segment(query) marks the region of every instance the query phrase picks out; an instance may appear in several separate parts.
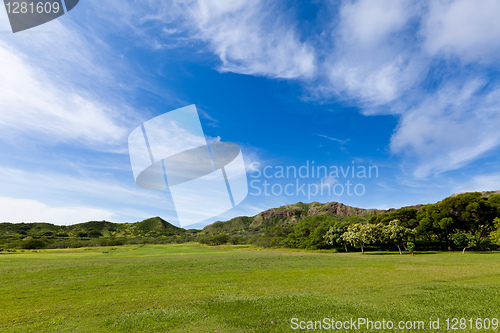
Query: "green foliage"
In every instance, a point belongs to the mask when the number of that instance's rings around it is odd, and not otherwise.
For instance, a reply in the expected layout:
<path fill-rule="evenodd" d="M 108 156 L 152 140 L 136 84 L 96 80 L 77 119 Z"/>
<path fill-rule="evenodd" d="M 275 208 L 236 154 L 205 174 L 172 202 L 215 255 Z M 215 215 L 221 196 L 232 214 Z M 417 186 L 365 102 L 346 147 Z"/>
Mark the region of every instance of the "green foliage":
<path fill-rule="evenodd" d="M 336 222 L 332 217 L 325 215 L 317 215 L 304 218 L 293 228 L 293 232 L 289 234 L 287 240 L 290 247 L 310 249 L 314 250 L 317 249 L 322 249 L 331 247 L 330 245 L 324 237 L 327 232 Z"/>
<path fill-rule="evenodd" d="M 477 238 L 473 234 L 461 231 L 458 231 L 452 235 L 452 238 L 453 242 L 456 246 L 463 247 L 463 253 L 465 253 L 465 250 L 472 247 L 477 246 L 478 242 L 477 243 Z"/>
<path fill-rule="evenodd" d="M 46 243 L 42 240 L 40 239 L 36 239 L 30 238 L 32 239 L 28 239 L 22 242 L 21 247 L 21 248 L 26 249 L 42 249 L 46 247 Z"/>
<path fill-rule="evenodd" d="M 372 218 L 370 222 L 374 224 L 380 223 L 385 225 L 389 223 L 394 220 L 398 220 L 400 224 L 404 227 L 409 228 L 413 228 L 417 227 L 418 223 L 417 216 L 418 210 L 414 208 L 402 208 L 389 212 L 381 214 Z"/>
<path fill-rule="evenodd" d="M 88 234 L 89 237 L 91 238 L 95 238 L 103 236 L 101 232 L 97 230 L 91 230 Z"/>
<path fill-rule="evenodd" d="M 414 252 L 415 248 L 415 243 L 413 242 L 407 242 L 407 247 L 409 252 L 412 253 Z"/>
<path fill-rule="evenodd" d="M 386 225 L 382 227 L 382 237 L 396 244 L 400 254 L 402 254 L 401 247 L 405 247 L 405 243 L 407 242 L 410 237 L 415 237 L 416 231 L 407 227 L 403 226 L 399 220 L 396 219 L 391 221 Z"/>
<path fill-rule="evenodd" d="M 343 238 L 343 234 L 347 232 L 350 225 L 355 224 L 350 220 L 345 220 L 343 221 L 339 221 L 330 227 L 323 237 L 324 237 L 326 243 L 332 246 L 340 246 L 344 247 L 346 253 L 348 251 L 347 245 L 350 243 Z"/>
<path fill-rule="evenodd" d="M 226 234 L 218 234 L 220 235 L 209 236 L 211 237 L 206 237 L 199 239 L 199 243 L 204 244 L 210 245 L 211 246 L 220 245 L 228 243 L 230 239 L 230 236 Z"/>
<path fill-rule="evenodd" d="M 489 236 L 491 241 L 495 244 L 500 245 L 500 217 L 499 219 L 498 217 L 494 219 L 494 227 L 491 229 L 494 229 L 490 232 Z"/>
<path fill-rule="evenodd" d="M 347 231 L 342 235 L 342 239 L 347 242 L 353 246 L 359 246 L 361 249 L 361 251 L 364 255 L 364 246 L 371 243 L 375 242 L 379 238 L 380 232 L 380 225 L 376 225 L 368 223 L 357 223 L 352 225 L 348 226 Z"/>

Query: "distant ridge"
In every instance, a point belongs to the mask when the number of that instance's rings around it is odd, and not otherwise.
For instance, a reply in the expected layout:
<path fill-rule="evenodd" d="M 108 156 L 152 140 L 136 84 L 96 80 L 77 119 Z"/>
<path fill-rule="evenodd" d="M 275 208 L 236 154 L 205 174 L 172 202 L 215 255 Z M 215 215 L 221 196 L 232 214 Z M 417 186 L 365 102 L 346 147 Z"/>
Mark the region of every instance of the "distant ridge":
<path fill-rule="evenodd" d="M 269 209 L 258 214 L 252 217 L 237 217 L 224 222 L 219 221 L 211 224 L 203 228 L 204 233 L 210 234 L 244 232 L 251 230 L 257 230 L 270 228 L 279 225 L 285 226 L 288 225 L 294 225 L 304 218 L 309 216 L 326 215 L 341 217 L 346 217 L 357 216 L 367 218 L 389 211 L 390 210 L 367 209 L 352 207 L 338 202 L 320 203 L 319 202 L 305 203 L 300 202 L 295 204 L 282 206 L 278 208 Z"/>
<path fill-rule="evenodd" d="M 107 221 L 92 221 L 66 226 L 55 225 L 50 223 L 32 222 L 34 223 L 10 223 L 8 222 L 0 223 L 0 234 L 4 236 L 13 235 L 17 235 L 55 237 L 86 237 L 90 238 L 95 237 L 147 237 L 170 236 L 183 234 L 187 230 L 175 226 L 159 217 L 152 217 L 140 222 L 132 223 L 115 223 Z"/>

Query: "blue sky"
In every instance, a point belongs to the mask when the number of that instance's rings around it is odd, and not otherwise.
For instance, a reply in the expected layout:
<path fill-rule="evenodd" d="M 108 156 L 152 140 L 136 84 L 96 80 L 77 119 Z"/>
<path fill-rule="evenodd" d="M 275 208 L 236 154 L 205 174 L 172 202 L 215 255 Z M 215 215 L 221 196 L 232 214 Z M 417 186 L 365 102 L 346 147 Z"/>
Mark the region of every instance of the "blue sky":
<path fill-rule="evenodd" d="M 131 131 L 145 121 L 163 113 L 192 104 L 197 105 L 205 135 L 218 140 L 237 143 L 243 150 L 250 187 L 248 197 L 238 206 L 197 226 L 241 215 L 253 215 L 266 209 L 300 201 L 339 202 L 358 207 L 383 209 L 437 201 L 455 192 L 500 189 L 500 62 L 499 1 L 311 1 L 214 1 L 85 0 L 63 17 L 27 31 L 12 35 L 5 10 L 0 12 L 0 220 L 12 222 L 43 221 L 64 224 L 103 219 L 119 222 L 134 222 L 156 215 L 178 225 L 176 213 L 169 192 L 141 189 L 134 183 L 126 140 Z M 313 165 L 339 169 L 376 167 L 379 172 L 371 177 L 265 177 L 262 171 Z M 298 183 L 314 193 L 276 194 L 287 185 Z M 258 189 L 264 191 L 264 180 L 274 187 L 275 193 L 257 195 Z M 336 186 L 337 194 L 315 193 L 316 189 Z M 358 193 L 347 193 L 347 182 L 358 186 Z"/>

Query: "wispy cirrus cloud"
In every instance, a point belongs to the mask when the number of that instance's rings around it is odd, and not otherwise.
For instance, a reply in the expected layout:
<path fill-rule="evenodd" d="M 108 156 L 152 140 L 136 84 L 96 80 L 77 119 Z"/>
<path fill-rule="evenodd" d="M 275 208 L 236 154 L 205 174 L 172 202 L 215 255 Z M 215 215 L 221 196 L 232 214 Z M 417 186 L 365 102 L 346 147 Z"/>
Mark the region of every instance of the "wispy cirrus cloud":
<path fill-rule="evenodd" d="M 123 150 L 126 135 L 141 117 L 120 95 L 124 90 L 131 89 L 121 85 L 121 80 L 128 72 L 123 70 L 124 63 L 113 58 L 108 45 L 97 35 L 92 36 L 68 20 L 55 20 L 46 24 L 39 33 L 6 34 L 0 43 L 0 127 L 3 134 L 0 138 L 6 142 L 15 142 L 19 143 L 19 139 L 54 143 L 64 143 L 92 150 L 107 151 Z M 5 11 L 0 11 L 1 28 L 8 29 L 8 21 Z"/>
<path fill-rule="evenodd" d="M 197 0 L 161 2 L 150 0 L 139 1 L 140 6 L 132 6 L 132 2 L 112 0 L 103 5 L 106 13 L 115 12 L 115 6 L 120 7 L 111 18 L 123 28 L 132 31 L 134 35 L 141 36 L 140 41 L 154 49 L 162 49 L 196 44 L 198 52 L 212 52 L 221 60 L 218 71 L 287 79 L 307 79 L 313 77 L 316 71 L 316 57 L 314 48 L 300 36 L 299 22 L 287 13 L 287 4 L 278 2 L 271 3 L 259 0 L 252 1 L 242 0 Z M 101 1 L 99 7 L 102 13 Z"/>
<path fill-rule="evenodd" d="M 343 144 L 347 143 L 350 139 L 343 140 L 331 137 L 326 135 L 318 134 L 317 135 L 317 136 L 327 139 L 331 141 L 337 142 L 341 144 Z"/>
<path fill-rule="evenodd" d="M 0 95 L 0 128 L 4 135 L 2 136 L 4 140 L 18 140 L 20 136 L 29 136 L 53 142 L 78 141 L 90 144 L 118 145 L 125 135 L 127 130 L 123 120 L 119 118 L 115 109 L 84 94 L 76 92 L 52 81 L 50 74 L 29 64 L 23 57 L 16 55 L 16 51 L 2 43 L 0 43 Z"/>
<path fill-rule="evenodd" d="M 12 203 L 12 207 L 5 211 L 10 214 L 2 214 L 0 222 L 45 221 L 60 224 L 68 224 L 87 221 L 91 219 L 101 220 L 109 218 L 116 222 L 135 222 L 156 215 L 160 215 L 172 221 L 176 220 L 172 205 L 167 199 L 167 193 L 160 191 L 144 191 L 133 184 L 133 177 L 131 173 L 129 182 L 118 181 L 115 177 L 106 172 L 82 174 L 78 169 L 72 170 L 68 168 L 67 172 L 27 170 L 0 166 L 0 178 L 2 182 L 2 192 L 0 196 L 0 207 L 6 207 Z M 40 212 L 33 220 L 29 217 L 35 217 L 36 212 Z M 20 206 L 22 210 L 15 213 Z M 130 221 L 131 216 L 136 220 Z M 75 214 L 72 218 L 71 211 Z"/>
<path fill-rule="evenodd" d="M 207 42 L 212 50 L 219 56 L 222 62 L 220 70 L 253 75 L 260 75 L 281 78 L 304 78 L 311 77 L 315 70 L 315 57 L 313 48 L 300 40 L 296 32 L 296 28 L 289 18 L 279 13 L 270 3 L 263 1 L 228 1 L 210 0 L 195 2 L 188 11 L 189 15 L 188 19 L 197 29 L 196 36 Z"/>
<path fill-rule="evenodd" d="M 485 88 L 487 81 L 478 78 L 474 78 L 463 82 L 449 83 L 434 93 L 428 95 L 418 104 L 403 114 L 399 125 L 391 140 L 391 150 L 395 153 L 407 154 L 409 160 L 418 166 L 414 170 L 414 175 L 418 178 L 425 178 L 432 174 L 458 169 L 482 156 L 486 153 L 500 144 L 500 133 L 498 129 L 500 125 L 500 89 L 496 87 Z"/>
<path fill-rule="evenodd" d="M 421 10 L 418 6 L 410 2 L 373 1 L 364 0 L 352 2 L 345 2 L 338 8 L 339 14 L 338 22 L 331 27 L 332 42 L 331 49 L 326 49 L 329 54 L 322 65 L 325 76 L 320 79 L 322 83 L 321 93 L 326 97 L 351 101 L 368 109 L 394 101 L 419 81 L 425 72 L 425 60 L 416 53 L 413 45 L 408 43 L 403 39 L 411 37 L 411 23 Z"/>

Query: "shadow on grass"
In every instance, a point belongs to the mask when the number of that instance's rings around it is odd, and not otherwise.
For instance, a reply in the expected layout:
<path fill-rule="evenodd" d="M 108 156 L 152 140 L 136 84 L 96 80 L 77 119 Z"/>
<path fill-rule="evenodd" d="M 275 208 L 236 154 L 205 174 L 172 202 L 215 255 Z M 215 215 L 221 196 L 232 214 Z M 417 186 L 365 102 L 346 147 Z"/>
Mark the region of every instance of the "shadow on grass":
<path fill-rule="evenodd" d="M 378 256 L 389 255 L 399 256 L 402 255 L 397 252 L 365 252 L 365 255 L 380 255 Z M 420 255 L 437 254 L 442 252 L 436 251 L 426 251 L 418 252 L 419 251 L 415 252 L 414 253 L 415 256 Z M 410 253 L 403 253 L 402 256 L 410 256 Z"/>

